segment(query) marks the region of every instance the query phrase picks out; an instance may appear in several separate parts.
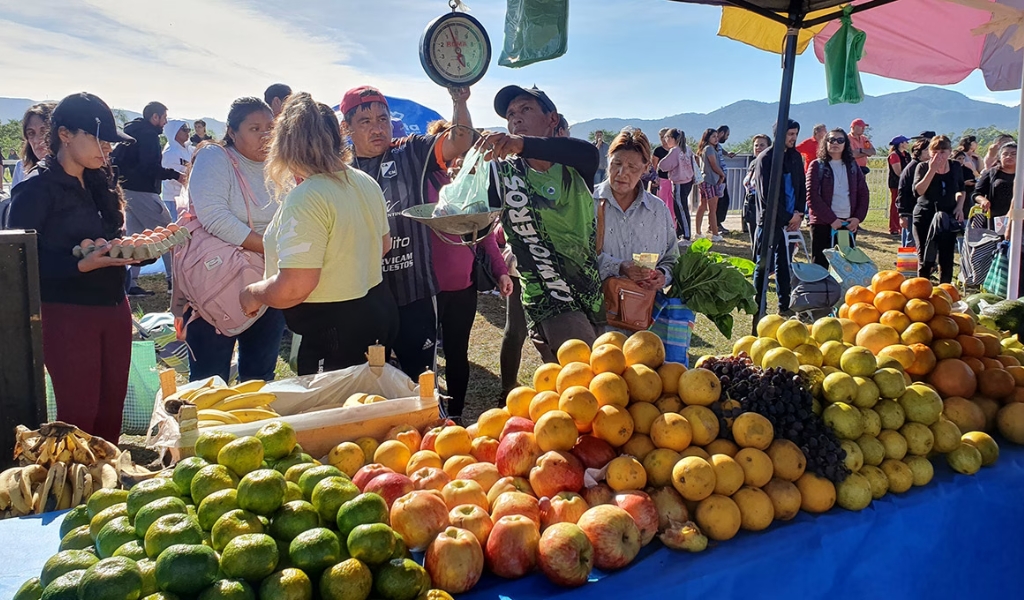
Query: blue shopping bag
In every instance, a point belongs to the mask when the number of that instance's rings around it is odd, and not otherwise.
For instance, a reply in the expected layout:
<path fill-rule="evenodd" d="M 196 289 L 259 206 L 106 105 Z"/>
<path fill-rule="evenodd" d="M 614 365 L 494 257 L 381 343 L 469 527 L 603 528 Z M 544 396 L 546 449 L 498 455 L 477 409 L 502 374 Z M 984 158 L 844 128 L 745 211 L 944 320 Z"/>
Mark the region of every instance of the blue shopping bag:
<path fill-rule="evenodd" d="M 695 318 L 695 313 L 686 307 L 682 300 L 668 297 L 660 293 L 656 297 L 652 313 L 654 322 L 648 330 L 658 335 L 664 344 L 666 353 L 666 361 L 681 363 L 689 368 L 688 353 Z"/>

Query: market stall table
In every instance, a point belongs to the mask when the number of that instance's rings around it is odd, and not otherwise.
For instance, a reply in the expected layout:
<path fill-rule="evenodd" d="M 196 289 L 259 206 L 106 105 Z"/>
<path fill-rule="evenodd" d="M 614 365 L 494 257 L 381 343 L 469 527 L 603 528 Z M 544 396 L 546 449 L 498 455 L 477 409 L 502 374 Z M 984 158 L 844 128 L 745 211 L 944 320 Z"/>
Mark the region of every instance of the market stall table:
<path fill-rule="evenodd" d="M 634 563 L 613 574 L 595 573 L 591 584 L 572 590 L 556 587 L 539 573 L 511 582 L 487 574 L 471 593 L 460 595 L 459 599 L 516 600 L 551 598 L 709 598 L 826 598 L 830 600 L 876 598 L 981 598 L 1018 597 L 1024 581 L 1024 544 L 1020 543 L 1024 533 L 1024 449 L 1001 440 L 1001 455 L 997 464 L 973 476 L 955 475 L 941 458 L 934 460 L 936 476 L 930 485 L 899 495 L 889 494 L 858 514 L 838 508 L 820 516 L 803 513 L 790 522 L 773 524 L 768 530 L 756 533 L 743 532 L 731 541 L 712 545 L 703 554 L 688 554 L 665 549 L 658 541 L 645 548 Z M 53 514 L 0 521 L 0 598 L 11 598 L 23 581 L 38 575 L 46 559 L 58 551 L 61 514 Z"/>

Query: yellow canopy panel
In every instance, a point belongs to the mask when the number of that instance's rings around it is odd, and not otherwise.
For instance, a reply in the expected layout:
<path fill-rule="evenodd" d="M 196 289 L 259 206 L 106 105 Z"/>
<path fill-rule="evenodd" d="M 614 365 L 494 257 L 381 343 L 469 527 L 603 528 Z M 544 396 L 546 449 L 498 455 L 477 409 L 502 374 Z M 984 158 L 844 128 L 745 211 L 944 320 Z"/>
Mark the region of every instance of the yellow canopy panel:
<path fill-rule="evenodd" d="M 786 29 L 784 25 L 741 8 L 727 6 L 722 8 L 722 15 L 718 35 L 744 43 L 765 51 L 781 54 L 784 48 Z M 827 22 L 810 28 L 801 29 L 798 36 L 797 54 L 803 53 L 816 35 L 825 28 Z M 834 9 L 826 9 L 810 13 L 806 18 L 809 20 L 834 11 Z"/>

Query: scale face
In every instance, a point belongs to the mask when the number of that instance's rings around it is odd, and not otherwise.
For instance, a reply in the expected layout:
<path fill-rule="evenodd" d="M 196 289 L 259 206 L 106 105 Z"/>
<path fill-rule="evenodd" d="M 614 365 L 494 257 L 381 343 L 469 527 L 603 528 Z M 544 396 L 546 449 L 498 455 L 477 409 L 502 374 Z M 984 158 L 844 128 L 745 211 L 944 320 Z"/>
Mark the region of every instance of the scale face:
<path fill-rule="evenodd" d="M 435 83 L 448 88 L 468 87 L 479 81 L 487 71 L 491 56 L 491 44 L 486 32 L 478 20 L 466 13 L 452 12 L 437 18 L 428 25 L 421 38 L 420 56 L 422 65 L 427 74 Z"/>

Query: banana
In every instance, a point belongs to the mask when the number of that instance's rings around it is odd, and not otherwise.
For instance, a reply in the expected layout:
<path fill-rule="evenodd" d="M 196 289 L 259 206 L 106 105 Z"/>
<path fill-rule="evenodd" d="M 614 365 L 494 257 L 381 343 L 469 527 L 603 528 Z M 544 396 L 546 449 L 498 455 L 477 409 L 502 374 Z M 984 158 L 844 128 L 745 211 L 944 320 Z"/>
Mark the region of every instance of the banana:
<path fill-rule="evenodd" d="M 51 491 L 52 496 L 59 501 L 63 496 L 67 487 L 67 465 L 58 462 L 53 465 L 50 470 L 50 474 L 53 475 L 53 481 Z M 70 494 L 67 499 L 70 503 Z"/>
<path fill-rule="evenodd" d="M 72 508 L 72 504 L 73 494 L 70 485 L 65 485 L 58 500 L 57 506 L 57 510 L 64 510 Z"/>
<path fill-rule="evenodd" d="M 89 448 L 97 460 L 102 461 L 110 461 L 115 460 L 120 455 L 121 451 L 117 446 L 101 437 L 97 436 L 93 436 L 88 443 Z"/>
<path fill-rule="evenodd" d="M 24 477 L 24 469 L 19 469 L 14 476 L 14 484 L 9 491 L 13 511 L 19 515 L 27 515 L 31 513 L 32 507 L 31 484 L 27 477 Z"/>
<path fill-rule="evenodd" d="M 91 475 L 87 470 L 83 470 L 84 474 L 84 479 L 82 496 L 83 500 L 88 500 L 91 496 L 95 490 L 94 483 L 93 479 Z"/>
<path fill-rule="evenodd" d="M 88 446 L 89 442 L 85 442 L 83 443 L 76 443 L 72 453 L 74 463 L 86 466 L 89 466 L 95 463 L 96 459 L 93 453 Z"/>
<path fill-rule="evenodd" d="M 238 395 L 236 391 L 229 388 L 213 388 L 215 389 L 206 390 L 194 396 L 190 401 L 196 406 L 198 410 L 203 410 L 212 408 L 218 403 L 233 396 Z"/>
<path fill-rule="evenodd" d="M 266 384 L 266 382 L 262 380 L 252 380 L 245 382 L 239 383 L 230 388 L 239 393 L 251 393 L 260 391 Z"/>
<path fill-rule="evenodd" d="M 12 467 L 0 473 L 0 510 L 8 510 L 11 506 L 11 495 L 10 488 L 17 484 L 14 481 L 15 474 L 20 471 L 20 467 Z"/>
<path fill-rule="evenodd" d="M 78 506 L 83 500 L 83 496 L 85 484 L 84 477 L 87 471 L 83 464 L 73 463 L 71 466 L 72 479 L 69 483 L 72 487 L 72 506 Z"/>
<path fill-rule="evenodd" d="M 34 498 L 34 507 L 36 514 L 41 514 L 44 510 L 54 482 L 54 477 L 56 473 L 55 469 L 51 468 L 48 473 L 43 485 L 39 489 L 38 496 Z"/>
<path fill-rule="evenodd" d="M 220 421 L 206 420 L 199 420 L 197 426 L 199 428 L 204 428 L 220 426 L 226 424 Z"/>
<path fill-rule="evenodd" d="M 223 424 L 237 424 L 242 422 L 239 417 L 232 413 L 211 409 L 204 410 L 200 410 L 196 413 L 200 421 L 206 420 L 217 421 Z"/>
<path fill-rule="evenodd" d="M 261 409 L 241 409 L 230 412 L 230 414 L 236 417 L 241 423 L 247 423 L 267 419 L 280 418 L 279 414 L 275 412 Z"/>
<path fill-rule="evenodd" d="M 57 443 L 55 459 L 56 463 L 66 463 L 71 461 L 72 454 L 66 442 L 71 436 L 66 436 Z"/>
<path fill-rule="evenodd" d="M 250 393 L 239 393 L 229 397 L 215 404 L 210 408 L 227 412 L 239 409 L 248 409 L 269 404 L 276 400 L 276 394 L 265 392 L 252 392 Z"/>
<path fill-rule="evenodd" d="M 93 479 L 94 485 L 98 484 L 102 488 L 118 488 L 118 473 L 114 466 L 108 462 L 103 462 L 93 469 L 90 469 Z"/>

